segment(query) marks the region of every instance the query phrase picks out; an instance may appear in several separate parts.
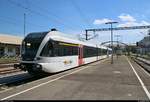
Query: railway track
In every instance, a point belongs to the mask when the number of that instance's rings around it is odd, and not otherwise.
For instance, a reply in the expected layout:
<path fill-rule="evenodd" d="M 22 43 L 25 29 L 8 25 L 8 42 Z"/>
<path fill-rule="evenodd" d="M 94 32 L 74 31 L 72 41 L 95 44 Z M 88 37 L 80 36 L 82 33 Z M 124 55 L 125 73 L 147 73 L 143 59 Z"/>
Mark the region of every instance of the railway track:
<path fill-rule="evenodd" d="M 18 72 L 22 71 L 20 69 L 8 68 L 0 68 L 0 75 L 8 74 Z"/>
<path fill-rule="evenodd" d="M 145 70 L 150 73 L 150 64 L 145 61 L 139 59 L 135 57 L 131 57 L 133 60 Z"/>
<path fill-rule="evenodd" d="M 8 63 L 6 64 L 0 64 L 0 75 L 8 74 L 18 72 L 22 71 L 20 69 L 16 69 L 12 66 L 15 66 L 13 65 L 17 63 Z"/>
<path fill-rule="evenodd" d="M 13 87 L 17 87 L 16 86 L 25 84 L 33 81 L 38 80 L 42 78 L 48 77 L 50 75 L 44 75 L 34 76 L 27 73 L 20 73 L 22 74 L 18 74 L 6 77 L 2 78 L 0 78 L 0 92 L 2 92 Z"/>
<path fill-rule="evenodd" d="M 0 65 L 0 77 L 1 75 L 0 80 L 0 91 L 3 89 L 5 89 L 5 87 L 15 86 L 18 85 L 32 81 L 39 79 L 43 77 L 46 77 L 41 75 L 37 77 L 36 77 L 25 72 L 20 69 L 15 69 L 13 66 L 14 62 L 13 64 L 6 64 Z"/>
<path fill-rule="evenodd" d="M 0 64 L 0 68 L 9 67 L 13 67 L 15 65 L 13 64 L 17 64 L 19 63 L 6 63 L 4 64 Z"/>

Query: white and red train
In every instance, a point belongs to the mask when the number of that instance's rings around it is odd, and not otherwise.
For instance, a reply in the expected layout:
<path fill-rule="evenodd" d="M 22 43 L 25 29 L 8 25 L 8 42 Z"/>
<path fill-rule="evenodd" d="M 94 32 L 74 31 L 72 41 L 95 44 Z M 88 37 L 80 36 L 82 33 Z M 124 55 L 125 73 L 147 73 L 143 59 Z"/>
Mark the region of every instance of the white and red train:
<path fill-rule="evenodd" d="M 53 30 L 49 32 L 45 32 L 31 33 L 26 36 L 22 42 L 21 53 L 21 62 L 18 64 L 13 66 L 16 68 L 19 68 L 33 74 L 34 73 L 45 72 L 50 73 L 54 73 L 62 71 L 79 66 L 85 64 L 99 60 L 107 57 L 110 56 L 111 52 L 111 49 L 104 46 L 89 44 L 85 42 L 80 41 L 71 39 L 65 37 L 61 35 L 64 34 L 56 30 Z"/>

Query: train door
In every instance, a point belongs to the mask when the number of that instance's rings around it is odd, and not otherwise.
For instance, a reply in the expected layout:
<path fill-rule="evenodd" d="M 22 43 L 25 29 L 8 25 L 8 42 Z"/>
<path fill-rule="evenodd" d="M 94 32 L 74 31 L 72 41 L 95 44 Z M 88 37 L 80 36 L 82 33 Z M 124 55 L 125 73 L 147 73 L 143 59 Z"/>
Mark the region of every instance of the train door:
<path fill-rule="evenodd" d="M 79 65 L 82 65 L 83 63 L 83 45 L 79 45 L 79 50 L 78 48 L 79 56 L 79 60 L 78 61 Z"/>

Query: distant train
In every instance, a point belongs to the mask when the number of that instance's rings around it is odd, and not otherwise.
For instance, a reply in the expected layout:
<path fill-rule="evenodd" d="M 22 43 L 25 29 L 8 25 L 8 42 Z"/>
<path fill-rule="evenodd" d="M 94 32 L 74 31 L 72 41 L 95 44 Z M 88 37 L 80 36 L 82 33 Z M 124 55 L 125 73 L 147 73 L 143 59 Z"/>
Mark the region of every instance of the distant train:
<path fill-rule="evenodd" d="M 19 68 L 32 74 L 43 72 L 50 73 L 54 73 L 62 71 L 79 66 L 85 64 L 96 61 L 102 59 L 106 58 L 106 57 L 110 56 L 111 52 L 111 49 L 104 46 L 89 44 L 81 41 L 75 40 L 62 36 L 63 33 L 60 32 L 54 29 L 48 32 L 43 32 L 31 33 L 26 36 L 22 42 L 21 51 L 21 61 L 19 64 L 15 64 L 14 66 L 15 68 Z"/>

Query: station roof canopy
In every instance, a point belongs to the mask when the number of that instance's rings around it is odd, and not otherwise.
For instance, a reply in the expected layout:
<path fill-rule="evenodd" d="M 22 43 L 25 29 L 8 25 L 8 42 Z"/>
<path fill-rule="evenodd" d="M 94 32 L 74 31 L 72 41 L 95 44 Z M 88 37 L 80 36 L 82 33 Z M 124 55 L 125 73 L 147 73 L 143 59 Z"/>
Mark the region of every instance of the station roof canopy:
<path fill-rule="evenodd" d="M 23 39 L 22 37 L 9 35 L 7 34 L 0 34 L 0 43 L 5 44 L 10 44 L 17 45 L 21 45 L 21 43 Z"/>

